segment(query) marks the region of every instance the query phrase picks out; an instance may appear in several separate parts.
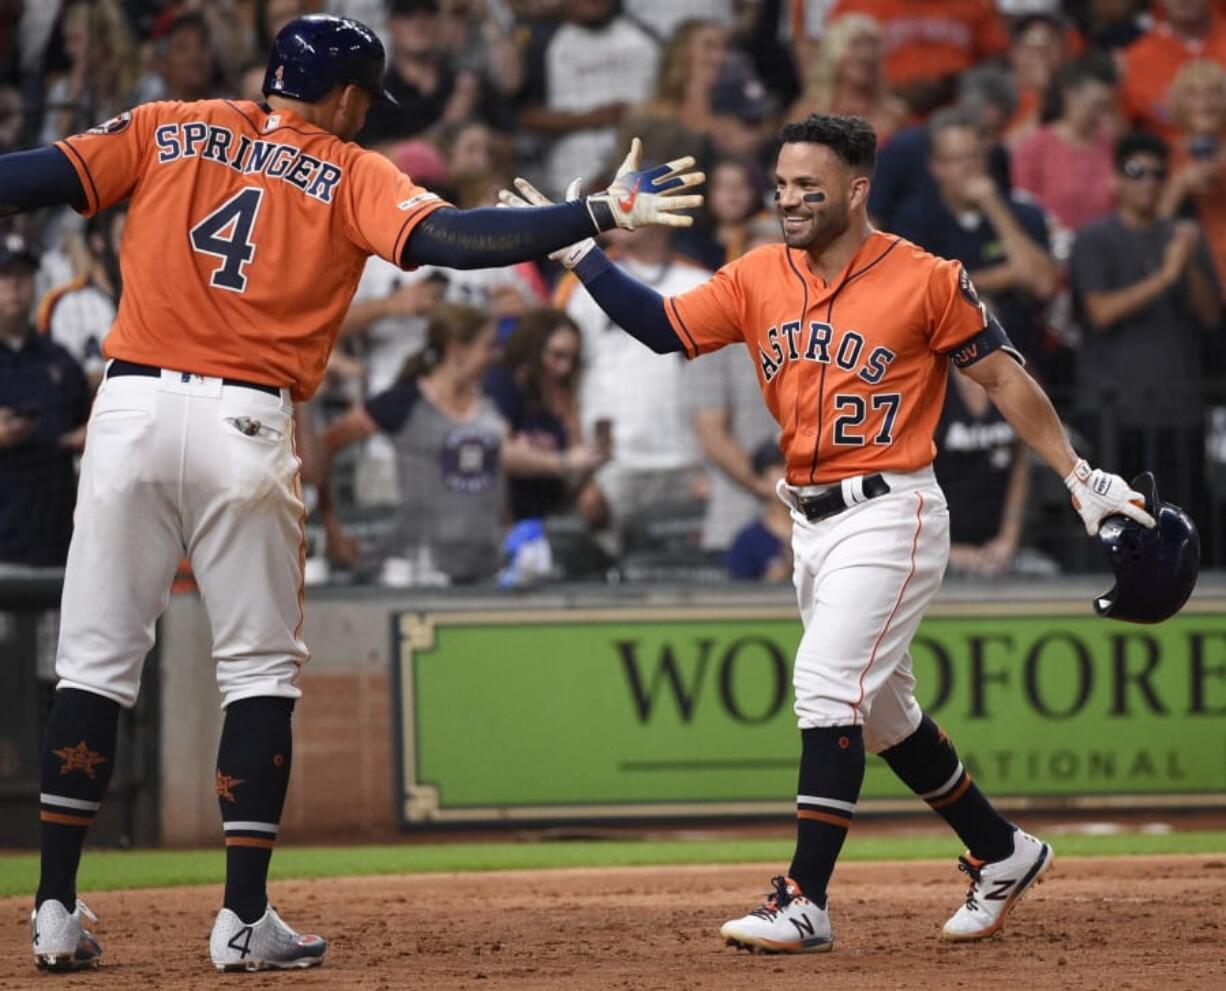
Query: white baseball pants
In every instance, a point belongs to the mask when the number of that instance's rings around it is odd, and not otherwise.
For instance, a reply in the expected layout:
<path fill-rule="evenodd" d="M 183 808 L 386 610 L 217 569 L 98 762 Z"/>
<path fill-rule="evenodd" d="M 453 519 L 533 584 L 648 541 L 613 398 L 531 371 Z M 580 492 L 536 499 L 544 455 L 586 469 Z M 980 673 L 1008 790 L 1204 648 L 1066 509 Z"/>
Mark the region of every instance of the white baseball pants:
<path fill-rule="evenodd" d="M 309 655 L 301 638 L 305 515 L 293 442 L 292 407 L 286 390 L 277 396 L 240 386 L 223 386 L 221 379 L 163 371 L 161 377 L 121 376 L 103 381 L 90 416 L 63 592 L 57 666 L 59 686 L 83 689 L 131 707 L 137 699 L 143 660 L 154 642 L 155 622 L 167 604 L 178 560 L 188 556 L 210 619 L 217 679 L 223 705 L 252 696 L 300 697 L 296 674 Z"/>
<path fill-rule="evenodd" d="M 800 728 L 863 724 L 866 750 L 877 754 L 913 734 L 923 715 L 913 693 L 915 683 L 908 647 L 928 606 L 940 586 L 949 555 L 949 519 L 945 498 L 930 467 L 908 474 L 883 473 L 891 492 L 812 524 L 795 509 L 795 489 L 780 485 L 780 497 L 793 508 L 794 581 L 804 628 L 794 668 L 795 708 Z"/>

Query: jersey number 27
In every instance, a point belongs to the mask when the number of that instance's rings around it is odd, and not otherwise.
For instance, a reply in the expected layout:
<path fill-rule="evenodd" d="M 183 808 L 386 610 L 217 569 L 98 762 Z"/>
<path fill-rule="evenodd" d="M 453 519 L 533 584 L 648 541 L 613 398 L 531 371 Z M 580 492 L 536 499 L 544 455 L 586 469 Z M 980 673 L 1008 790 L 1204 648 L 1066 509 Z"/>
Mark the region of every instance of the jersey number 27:
<path fill-rule="evenodd" d="M 867 418 L 870 403 L 873 412 L 883 411 L 880 427 L 872 439 L 873 444 L 883 446 L 892 444 L 894 426 L 901 401 L 901 395 L 897 393 L 879 393 L 871 396 L 871 400 L 860 394 L 842 393 L 835 395 L 833 405 L 838 414 L 833 423 L 834 444 L 840 446 L 865 446 L 866 436 L 857 429 L 864 425 Z"/>
<path fill-rule="evenodd" d="M 252 239 L 252 234 L 265 190 L 258 187 L 245 187 L 191 228 L 189 235 L 194 251 L 222 259 L 222 264 L 215 268 L 210 278 L 210 286 L 238 293 L 244 293 L 248 282 L 244 268 L 255 258 L 256 246 Z"/>

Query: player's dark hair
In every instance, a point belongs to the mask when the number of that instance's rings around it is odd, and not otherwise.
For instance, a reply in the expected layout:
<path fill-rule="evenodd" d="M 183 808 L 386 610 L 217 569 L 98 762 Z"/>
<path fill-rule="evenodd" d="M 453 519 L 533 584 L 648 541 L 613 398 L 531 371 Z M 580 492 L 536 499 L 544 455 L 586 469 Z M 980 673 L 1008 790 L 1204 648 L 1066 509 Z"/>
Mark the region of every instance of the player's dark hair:
<path fill-rule="evenodd" d="M 802 143 L 818 144 L 830 148 L 844 164 L 855 170 L 871 176 L 875 166 L 876 154 L 876 135 L 871 125 L 862 117 L 824 114 L 813 114 L 803 119 L 785 124 L 779 134 L 779 144 Z"/>
<path fill-rule="evenodd" d="M 490 326 L 491 318 L 481 310 L 467 305 L 443 302 L 431 310 L 428 318 L 425 344 L 422 349 L 410 356 L 401 369 L 398 380 L 405 381 L 416 379 L 430 372 L 442 362 L 449 347 L 454 344 L 467 345 L 472 343 Z"/>
<path fill-rule="evenodd" d="M 580 369 L 582 335 L 573 320 L 564 312 L 550 308 L 540 308 L 531 311 L 518 320 L 515 328 L 505 342 L 501 364 L 517 381 L 529 406 L 535 409 L 544 408 L 546 401 L 543 357 L 550 339 L 560 329 L 570 330 L 576 340 L 576 359 L 569 373 L 561 383 L 571 393 L 577 388 Z"/>
<path fill-rule="evenodd" d="M 1114 164 L 1117 172 L 1122 172 L 1125 164 L 1137 154 L 1147 154 L 1155 157 L 1165 164 L 1169 157 L 1169 150 L 1165 142 L 1158 136 L 1149 132 L 1137 131 L 1122 136 L 1117 141 L 1114 148 Z"/>

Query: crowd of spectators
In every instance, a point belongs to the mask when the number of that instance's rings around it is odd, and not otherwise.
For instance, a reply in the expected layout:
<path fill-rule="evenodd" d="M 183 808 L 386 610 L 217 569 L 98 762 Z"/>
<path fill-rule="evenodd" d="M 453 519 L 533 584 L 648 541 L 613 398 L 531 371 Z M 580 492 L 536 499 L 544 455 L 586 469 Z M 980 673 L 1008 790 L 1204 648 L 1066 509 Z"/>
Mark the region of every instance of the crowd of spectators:
<path fill-rule="evenodd" d="M 1207 558 L 1221 564 L 1226 483 L 1226 362 L 1222 309 L 1226 291 L 1226 0 L 293 0 L 18 0 L 0 4 L 0 153 L 51 142 L 147 100 L 261 99 L 265 54 L 274 34 L 293 17 L 318 10 L 359 18 L 380 34 L 388 54 L 386 85 L 401 105 L 377 105 L 358 139 L 458 207 L 489 206 L 517 174 L 557 198 L 577 175 L 590 190 L 607 178 L 631 135 L 641 136 L 653 161 L 693 154 L 708 173 L 707 202 L 693 229 L 611 233 L 605 245 L 618 263 L 666 295 L 682 292 L 750 249 L 781 239 L 771 205 L 774 136 L 781 122 L 811 113 L 861 114 L 877 129 L 880 155 L 869 207 L 875 224 L 963 265 L 1071 426 L 1084 455 L 1126 475 L 1155 468 L 1165 495 L 1191 510 L 1203 527 Z M 312 513 L 314 574 L 396 586 L 645 575 L 780 581 L 790 576 L 786 512 L 773 491 L 782 466 L 752 364 L 737 347 L 694 361 L 654 355 L 612 325 L 575 279 L 546 261 L 493 271 L 413 270 L 371 259 L 342 328 L 323 391 L 296 414 Z M 122 282 L 118 259 L 125 212 L 118 208 L 85 221 L 66 210 L 0 219 L 0 564 L 61 564 L 71 526 L 74 463 Z M 1066 499 L 970 380 L 953 373 L 938 434 L 937 472 L 952 502 L 953 570 L 980 576 L 1039 574 L 1086 566 L 1072 514 L 1047 511 Z"/>

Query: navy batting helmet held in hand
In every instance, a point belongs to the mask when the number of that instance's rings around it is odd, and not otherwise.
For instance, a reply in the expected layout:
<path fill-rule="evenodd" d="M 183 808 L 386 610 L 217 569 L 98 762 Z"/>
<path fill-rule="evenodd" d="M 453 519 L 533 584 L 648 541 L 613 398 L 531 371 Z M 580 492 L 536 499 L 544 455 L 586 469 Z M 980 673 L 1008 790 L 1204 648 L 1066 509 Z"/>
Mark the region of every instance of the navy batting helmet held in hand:
<path fill-rule="evenodd" d="M 278 33 L 273 43 L 263 85 L 263 94 L 282 96 L 311 103 L 326 97 L 337 86 L 352 84 L 365 88 L 376 100 L 397 104 L 396 100 L 384 88 L 385 57 L 382 43 L 371 29 L 352 19 L 328 15 L 310 15 L 293 19 Z"/>
<path fill-rule="evenodd" d="M 1197 528 L 1189 516 L 1177 506 L 1160 500 L 1153 474 L 1146 471 L 1133 480 L 1132 488 L 1145 496 L 1145 508 L 1158 522 L 1152 530 L 1124 516 L 1114 514 L 1103 521 L 1098 538 L 1107 551 L 1116 577 L 1115 587 L 1095 600 L 1094 607 L 1098 615 L 1135 623 L 1158 623 L 1176 614 L 1189 598 L 1197 580 L 1200 561 L 1200 544 Z"/>

